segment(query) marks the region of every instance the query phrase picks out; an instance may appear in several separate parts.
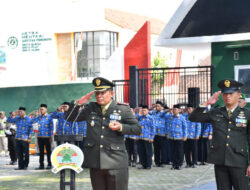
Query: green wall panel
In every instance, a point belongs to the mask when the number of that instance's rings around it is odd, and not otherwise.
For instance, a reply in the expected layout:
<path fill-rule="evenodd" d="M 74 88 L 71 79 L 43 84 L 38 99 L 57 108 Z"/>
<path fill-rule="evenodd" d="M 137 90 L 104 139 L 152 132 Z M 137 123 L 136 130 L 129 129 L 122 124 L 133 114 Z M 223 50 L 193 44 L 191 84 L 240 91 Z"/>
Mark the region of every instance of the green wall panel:
<path fill-rule="evenodd" d="M 249 41 L 228 42 L 226 42 L 212 43 L 211 50 L 212 48 L 212 60 L 211 58 L 212 64 L 216 67 L 213 71 L 212 82 L 212 91 L 215 92 L 219 90 L 221 90 L 217 87 L 217 83 L 221 80 L 225 78 L 229 78 L 234 79 L 234 66 L 237 65 L 250 65 L 250 41 L 248 40 Z M 238 60 L 234 60 L 234 53 L 236 50 L 239 54 L 239 58 Z M 220 97 L 219 101 L 216 103 L 219 105 L 224 105 L 222 98 Z M 249 108 L 250 106 L 248 103 L 247 107 Z"/>
<path fill-rule="evenodd" d="M 76 100 L 77 99 L 91 91 L 94 90 L 92 83 L 74 83 L 72 84 L 50 85 L 41 86 L 23 87 L 0 88 L 0 109 L 7 113 L 14 110 L 17 110 L 19 106 L 25 106 L 27 110 L 26 114 L 31 112 L 31 111 L 39 109 L 40 103 L 44 103 L 48 105 L 48 112 L 54 111 L 62 103 L 66 101 Z M 92 96 L 92 102 L 94 99 Z"/>

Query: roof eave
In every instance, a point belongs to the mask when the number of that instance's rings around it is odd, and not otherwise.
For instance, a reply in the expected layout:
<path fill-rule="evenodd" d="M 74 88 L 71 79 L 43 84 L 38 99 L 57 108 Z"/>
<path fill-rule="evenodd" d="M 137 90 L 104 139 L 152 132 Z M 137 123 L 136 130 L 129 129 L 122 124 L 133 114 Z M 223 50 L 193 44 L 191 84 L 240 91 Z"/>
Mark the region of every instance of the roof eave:
<path fill-rule="evenodd" d="M 180 38 L 163 38 L 159 37 L 155 43 L 156 46 L 169 47 L 176 47 L 193 46 L 205 44 L 209 44 L 215 42 L 222 42 L 233 41 L 250 40 L 250 32 L 248 33 L 230 34 L 219 35 L 211 36 L 192 37 Z"/>

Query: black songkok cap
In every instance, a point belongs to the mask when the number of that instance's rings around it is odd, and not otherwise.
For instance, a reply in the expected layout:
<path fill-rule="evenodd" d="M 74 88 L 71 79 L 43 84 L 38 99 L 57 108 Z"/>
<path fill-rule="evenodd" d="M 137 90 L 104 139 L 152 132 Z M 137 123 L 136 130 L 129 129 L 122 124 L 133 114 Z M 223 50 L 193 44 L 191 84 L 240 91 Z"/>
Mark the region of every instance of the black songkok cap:
<path fill-rule="evenodd" d="M 180 106 L 181 105 L 177 104 L 172 107 L 174 108 L 180 108 Z"/>
<path fill-rule="evenodd" d="M 93 91 L 105 91 L 109 89 L 112 89 L 115 85 L 115 84 L 106 79 L 101 77 L 96 77 L 98 78 L 94 78 L 92 82 L 95 87 L 95 90 Z"/>
<path fill-rule="evenodd" d="M 18 111 L 19 110 L 27 111 L 26 110 L 26 108 L 24 107 L 19 107 Z"/>
<path fill-rule="evenodd" d="M 191 104 L 187 104 L 187 107 L 192 107 L 193 109 L 193 105 Z"/>
<path fill-rule="evenodd" d="M 161 104 L 159 105 L 164 106 L 164 104 L 160 101 L 156 101 L 155 105 L 156 104 Z"/>
<path fill-rule="evenodd" d="M 67 102 L 63 102 L 62 105 L 69 105 L 71 103 Z"/>
<path fill-rule="evenodd" d="M 41 104 L 40 107 L 44 107 L 47 108 L 47 105 L 45 104 Z"/>
<path fill-rule="evenodd" d="M 241 83 L 237 81 L 230 79 L 225 79 L 220 81 L 219 81 L 217 85 L 220 89 L 221 89 L 222 93 L 232 93 L 236 91 L 240 91 L 240 87 L 243 86 L 243 83 Z"/>
<path fill-rule="evenodd" d="M 166 105 L 164 105 L 164 109 L 168 109 L 170 108 Z"/>
<path fill-rule="evenodd" d="M 142 105 L 142 109 L 149 109 L 148 105 Z"/>

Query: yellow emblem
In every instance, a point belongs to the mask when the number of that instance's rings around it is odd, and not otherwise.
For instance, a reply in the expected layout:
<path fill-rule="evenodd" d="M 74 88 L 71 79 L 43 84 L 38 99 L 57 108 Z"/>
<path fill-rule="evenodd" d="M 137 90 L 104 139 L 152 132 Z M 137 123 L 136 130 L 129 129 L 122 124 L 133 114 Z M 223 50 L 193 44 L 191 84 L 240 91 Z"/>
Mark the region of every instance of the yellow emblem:
<path fill-rule="evenodd" d="M 230 81 L 228 80 L 227 79 L 224 83 L 225 87 L 230 87 Z"/>
<path fill-rule="evenodd" d="M 96 79 L 96 86 L 100 86 L 101 82 L 101 80 L 100 79 Z"/>

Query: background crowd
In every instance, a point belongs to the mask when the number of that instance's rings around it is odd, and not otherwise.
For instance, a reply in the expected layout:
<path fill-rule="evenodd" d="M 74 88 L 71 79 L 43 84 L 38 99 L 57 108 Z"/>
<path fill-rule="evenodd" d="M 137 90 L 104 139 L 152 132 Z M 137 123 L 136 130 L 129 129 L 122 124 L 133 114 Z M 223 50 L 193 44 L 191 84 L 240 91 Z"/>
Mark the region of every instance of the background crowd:
<path fill-rule="evenodd" d="M 135 167 L 139 164 L 138 169 L 151 169 L 152 166 L 157 167 L 164 167 L 167 165 L 172 165 L 171 169 L 181 170 L 185 161 L 185 168 L 195 168 L 199 165 L 205 165 L 207 160 L 207 155 L 210 141 L 213 133 L 211 123 L 198 123 L 189 121 L 188 116 L 193 112 L 193 106 L 189 104 L 183 107 L 179 105 L 174 105 L 171 109 L 160 101 L 156 101 L 150 108 L 146 105 L 141 105 L 135 108 L 131 108 L 142 129 L 142 133 L 138 136 L 132 135 L 127 135 L 124 137 L 129 159 L 129 166 Z M 68 109 L 69 102 L 64 102 L 53 112 L 47 113 L 47 104 L 41 104 L 39 109 L 27 114 L 25 107 L 21 107 L 16 111 L 10 112 L 8 118 L 3 110 L 0 113 L 0 150 L 1 156 L 10 156 L 10 164 L 14 165 L 18 162 L 18 169 L 27 169 L 29 162 L 29 146 L 32 136 L 35 138 L 36 152 L 40 157 L 37 169 L 45 169 L 44 162 L 44 155 L 47 154 L 47 165 L 46 169 L 51 169 L 51 164 L 50 157 L 52 149 L 57 145 L 60 145 L 60 142 L 55 142 L 53 136 L 55 135 L 83 135 L 83 140 L 75 144 L 83 149 L 86 136 L 87 126 L 86 121 L 76 122 L 69 122 L 65 116 Z M 245 107 L 244 94 L 239 103 Z"/>

